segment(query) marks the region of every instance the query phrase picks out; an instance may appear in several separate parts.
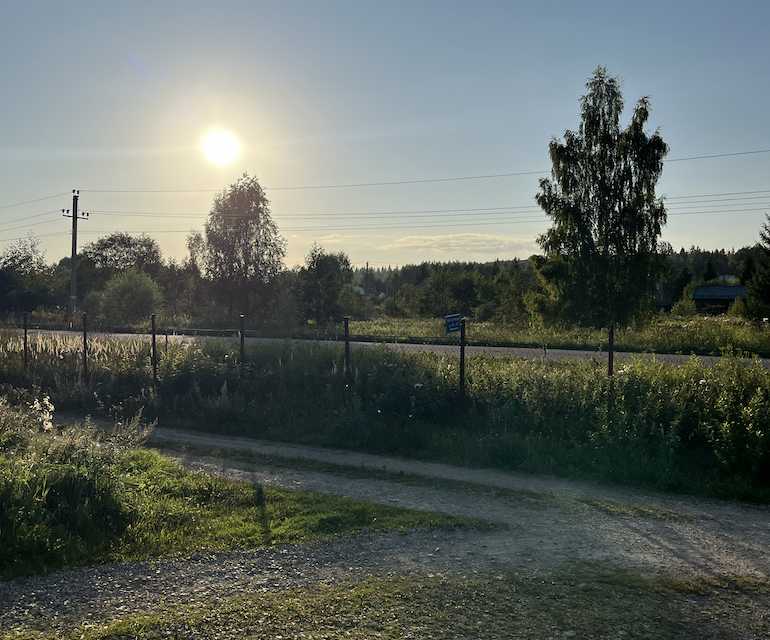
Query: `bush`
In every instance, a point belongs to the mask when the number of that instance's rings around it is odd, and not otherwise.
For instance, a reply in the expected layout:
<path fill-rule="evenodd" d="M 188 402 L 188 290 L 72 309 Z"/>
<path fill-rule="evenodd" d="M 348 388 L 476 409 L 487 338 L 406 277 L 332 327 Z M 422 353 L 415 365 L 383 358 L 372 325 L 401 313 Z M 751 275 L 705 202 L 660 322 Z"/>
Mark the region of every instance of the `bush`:
<path fill-rule="evenodd" d="M 90 423 L 82 427 L 57 428 L 51 422 L 53 407 L 46 396 L 26 406 L 12 407 L 6 399 L 0 399 L 0 577 L 6 578 L 20 573 L 19 564 L 23 563 L 26 571 L 44 571 L 79 562 L 83 557 L 98 557 L 109 551 L 114 540 L 125 531 L 132 518 L 131 507 L 125 502 L 123 477 L 116 468 L 121 452 L 134 445 L 148 434 L 137 419 L 126 425 L 120 425 L 112 435 L 106 434 Z"/>
<path fill-rule="evenodd" d="M 685 318 L 694 317 L 697 313 L 695 302 L 688 297 L 687 298 L 683 298 L 674 304 L 671 310 L 671 315 L 677 317 L 681 317 Z"/>
<path fill-rule="evenodd" d="M 162 296 L 159 286 L 150 276 L 143 272 L 131 268 L 112 277 L 107 283 L 99 301 L 98 307 L 110 326 L 128 326 L 147 319 L 150 315 L 159 310 L 162 303 Z"/>

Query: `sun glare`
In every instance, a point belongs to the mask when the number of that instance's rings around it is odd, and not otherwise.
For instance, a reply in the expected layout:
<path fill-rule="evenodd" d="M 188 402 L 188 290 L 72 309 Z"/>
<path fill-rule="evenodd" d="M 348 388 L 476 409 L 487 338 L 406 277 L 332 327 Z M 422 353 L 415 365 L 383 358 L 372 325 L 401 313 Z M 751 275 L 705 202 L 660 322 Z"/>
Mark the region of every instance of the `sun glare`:
<path fill-rule="evenodd" d="M 208 135 L 204 141 L 203 146 L 206 153 L 213 161 L 220 163 L 226 163 L 231 161 L 237 156 L 238 150 L 238 144 L 232 135 L 221 131 L 217 131 Z"/>

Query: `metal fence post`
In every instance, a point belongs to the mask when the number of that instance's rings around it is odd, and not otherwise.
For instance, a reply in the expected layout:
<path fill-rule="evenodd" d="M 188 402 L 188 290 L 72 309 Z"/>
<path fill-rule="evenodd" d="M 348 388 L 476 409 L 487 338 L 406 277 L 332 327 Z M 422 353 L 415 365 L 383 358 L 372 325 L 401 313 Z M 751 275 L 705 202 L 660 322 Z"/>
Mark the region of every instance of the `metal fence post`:
<path fill-rule="evenodd" d="M 157 384 L 157 361 L 156 338 L 156 317 L 154 313 L 151 316 L 152 342 L 152 356 L 153 376 L 154 384 Z"/>
<path fill-rule="evenodd" d="M 83 379 L 86 383 L 88 380 L 88 359 L 87 336 L 87 314 L 83 312 Z"/>
<path fill-rule="evenodd" d="M 345 350 L 345 368 L 344 372 L 346 377 L 349 375 L 350 369 L 350 348 L 349 325 L 349 318 L 345 316 L 344 321 L 344 328 Z"/>
<path fill-rule="evenodd" d="M 460 405 L 463 406 L 465 395 L 465 338 L 466 322 L 465 318 L 461 318 L 460 352 L 460 382 L 459 397 Z"/>
<path fill-rule="evenodd" d="M 23 315 L 24 342 L 24 368 L 26 371 L 28 364 L 28 319 L 26 311 Z"/>

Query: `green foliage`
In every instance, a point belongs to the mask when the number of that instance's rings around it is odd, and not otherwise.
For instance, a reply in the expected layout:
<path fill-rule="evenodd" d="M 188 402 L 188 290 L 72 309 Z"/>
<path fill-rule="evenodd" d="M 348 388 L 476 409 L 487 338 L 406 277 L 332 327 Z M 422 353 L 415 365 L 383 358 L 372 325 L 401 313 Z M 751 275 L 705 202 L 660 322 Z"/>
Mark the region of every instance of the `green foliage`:
<path fill-rule="evenodd" d="M 45 264 L 45 254 L 39 248 L 40 241 L 30 233 L 27 237 L 7 246 L 0 255 L 0 310 L 11 311 L 31 311 L 41 305 L 47 305 L 54 303 L 54 279 L 53 270 Z"/>
<path fill-rule="evenodd" d="M 344 252 L 334 253 L 326 253 L 321 245 L 314 243 L 305 259 L 305 265 L 299 268 L 297 272 L 297 283 L 300 318 L 302 321 L 313 320 L 319 324 L 324 324 L 334 318 L 340 316 L 342 309 L 339 300 L 344 287 L 350 284 L 353 271 L 348 257 Z"/>
<path fill-rule="evenodd" d="M 270 214 L 269 203 L 257 179 L 245 174 L 215 197 L 205 227 L 205 252 L 203 256 L 206 272 L 216 286 L 216 290 L 227 303 L 229 315 L 233 314 L 236 303 L 241 313 L 248 313 L 251 299 L 260 292 L 261 286 L 275 277 L 281 270 L 285 253 L 285 241 L 279 234 Z"/>
<path fill-rule="evenodd" d="M 764 318 L 770 316 L 770 215 L 766 214 L 766 218 L 760 230 L 760 241 L 761 253 L 758 259 L 753 272 L 747 282 L 748 289 L 747 306 L 748 313 L 754 318 Z"/>
<path fill-rule="evenodd" d="M 97 310 L 104 316 L 107 325 L 126 327 L 142 321 L 146 322 L 150 315 L 159 311 L 163 300 L 159 286 L 149 275 L 134 268 L 130 268 L 109 278 L 99 298 Z"/>
<path fill-rule="evenodd" d="M 641 317 L 649 307 L 657 280 L 667 264 L 658 241 L 666 216 L 663 200 L 655 197 L 655 186 L 661 174 L 668 147 L 657 132 L 649 136 L 644 130 L 650 111 L 649 98 L 643 98 L 637 103 L 629 127 L 621 131 L 619 120 L 623 105 L 619 79 L 609 75 L 604 67 L 598 67 L 587 84 L 588 93 L 581 98 L 582 116 L 579 132 L 565 131 L 565 142 L 553 139 L 549 148 L 553 165 L 551 178 L 541 179 L 537 202 L 554 223 L 538 240 L 546 255 L 533 258 L 541 289 L 528 295 L 527 307 L 537 318 L 593 326 L 623 325 Z"/>
<path fill-rule="evenodd" d="M 695 303 L 690 297 L 684 297 L 676 302 L 671 309 L 671 316 L 682 318 L 692 318 L 697 315 L 697 311 Z"/>
<path fill-rule="evenodd" d="M 109 437 L 90 423 L 81 428 L 56 428 L 51 423 L 52 405 L 44 398 L 27 406 L 11 407 L 5 399 L 0 400 L 0 577 L 7 578 L 19 574 L 46 571 L 70 564 L 78 564 L 85 558 L 100 559 L 109 554 L 117 537 L 125 531 L 132 519 L 132 508 L 124 500 L 125 480 L 117 470 L 116 465 L 125 446 L 132 446 L 147 434 L 136 421 Z"/>
<path fill-rule="evenodd" d="M 336 496 L 322 496 L 225 480 L 190 471 L 155 452 L 135 448 L 152 430 L 141 423 L 138 415 L 107 433 L 88 422 L 82 427 L 54 427 L 50 421 L 53 408 L 47 399 L 31 401 L 27 393 L 15 392 L 19 407 L 13 407 L 5 400 L 0 401 L 0 575 L 1 579 L 90 563 L 134 559 L 204 549 L 224 549 L 294 543 L 369 530 L 420 528 L 470 528 L 479 523 L 472 519 L 375 505 Z"/>
<path fill-rule="evenodd" d="M 770 326 L 731 316 L 696 316 L 693 310 L 692 315 L 678 316 L 657 316 L 645 325 L 616 329 L 615 342 L 617 351 L 719 355 L 726 344 L 746 353 L 770 357 Z M 466 334 L 467 344 L 492 345 L 560 349 L 607 350 L 608 330 L 579 327 L 556 327 L 533 324 L 517 325 L 468 321 Z M 352 337 L 364 336 L 368 339 L 402 342 L 458 344 L 457 334 L 446 336 L 443 320 L 378 319 L 373 321 L 351 322 L 350 329 Z M 331 331 L 323 337 L 332 338 L 341 336 L 338 329 L 335 333 Z M 690 304 L 685 303 L 680 309 L 686 312 Z"/>
<path fill-rule="evenodd" d="M 342 349 L 249 346 L 243 368 L 237 360 L 237 344 L 220 342 L 173 344 L 161 352 L 157 385 L 153 385 L 146 344 L 138 342 L 120 352 L 113 343 L 94 343 L 95 362 L 90 382 L 66 383 L 61 376 L 43 375 L 43 365 L 32 366 L 25 379 L 46 389 L 57 404 L 107 410 L 118 418 L 131 416 L 143 406 L 147 417 L 163 419 L 163 423 L 232 434 L 433 459 L 475 466 L 490 466 L 541 473 L 584 476 L 608 481 L 766 500 L 770 495 L 768 465 L 770 445 L 764 430 L 770 405 L 770 372 L 727 352 L 713 368 L 692 359 L 686 366 L 674 367 L 642 359 L 623 362 L 614 377 L 616 401 L 609 414 L 603 400 L 608 383 L 598 363 L 475 356 L 467 359 L 467 402 L 464 411 L 457 411 L 458 357 L 431 353 L 396 353 L 384 348 L 353 351 L 352 372 L 345 376 Z M 713 335 L 701 332 L 702 342 L 725 342 L 721 327 L 730 323 L 695 321 L 680 324 L 683 330 L 714 329 Z M 0 379 L 13 380 L 20 369 L 17 342 L 4 349 Z M 52 358 L 47 367 L 68 367 L 69 352 L 60 350 L 65 359 Z"/>
<path fill-rule="evenodd" d="M 92 262 L 94 267 L 110 275 L 130 269 L 135 269 L 155 273 L 162 262 L 162 255 L 157 240 L 145 234 L 134 236 L 124 232 L 115 232 L 84 246 L 80 253 L 80 258 Z"/>

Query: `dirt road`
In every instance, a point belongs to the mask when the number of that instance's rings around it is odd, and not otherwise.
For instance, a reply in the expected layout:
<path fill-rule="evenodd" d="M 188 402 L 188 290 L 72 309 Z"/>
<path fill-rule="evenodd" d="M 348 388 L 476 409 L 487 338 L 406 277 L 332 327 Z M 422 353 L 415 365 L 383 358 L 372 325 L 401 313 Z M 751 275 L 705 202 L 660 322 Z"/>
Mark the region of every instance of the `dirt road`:
<path fill-rule="evenodd" d="M 217 602 L 220 597 L 363 580 L 370 576 L 502 575 L 509 571 L 538 577 L 585 560 L 605 569 L 619 568 L 647 575 L 740 574 L 766 577 L 770 571 L 770 509 L 743 504 L 639 492 L 592 484 L 471 469 L 392 458 L 156 428 L 154 438 L 221 448 L 225 455 L 214 457 L 182 452 L 166 443 L 166 452 L 191 468 L 236 479 L 352 497 L 380 503 L 484 518 L 504 525 L 496 531 L 372 533 L 310 545 L 223 552 L 202 552 L 183 557 L 89 567 L 0 583 L 0 629 L 13 633 L 45 628 L 65 635 L 82 624 L 88 625 L 162 607 L 198 602 Z M 263 455 L 242 463 L 226 456 L 228 449 L 247 449 Z"/>
<path fill-rule="evenodd" d="M 380 503 L 484 518 L 504 524 L 506 528 L 495 532 L 446 535 L 438 546 L 429 538 L 409 546 L 402 561 L 407 565 L 419 564 L 424 572 L 451 570 L 493 570 L 520 566 L 535 570 L 550 570 L 569 561 L 595 561 L 647 574 L 739 573 L 767 575 L 770 571 L 770 509 L 738 503 L 641 492 L 557 479 L 518 475 L 370 455 L 162 429 L 155 430 L 154 436 L 170 440 L 233 449 L 246 449 L 280 459 L 308 459 L 385 473 L 371 478 L 303 469 L 301 465 L 235 462 L 229 459 L 168 452 L 187 466 L 228 477 L 324 493 L 332 493 Z"/>

